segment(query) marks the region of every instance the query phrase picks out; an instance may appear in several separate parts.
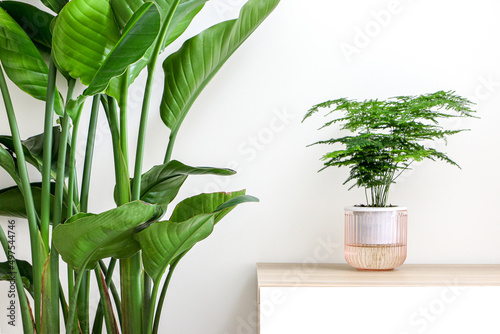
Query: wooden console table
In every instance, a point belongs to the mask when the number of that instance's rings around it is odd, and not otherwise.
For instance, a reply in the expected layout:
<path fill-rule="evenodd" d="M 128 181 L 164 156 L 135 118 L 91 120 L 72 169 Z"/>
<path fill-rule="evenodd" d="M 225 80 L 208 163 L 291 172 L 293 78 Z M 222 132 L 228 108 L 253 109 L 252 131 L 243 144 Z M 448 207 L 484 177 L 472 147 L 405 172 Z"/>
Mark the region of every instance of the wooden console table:
<path fill-rule="evenodd" d="M 365 333 L 376 334 L 416 334 L 420 333 L 433 334 L 452 333 L 456 334 L 483 333 L 500 333 L 500 323 L 497 319 L 500 312 L 500 265 L 416 265 L 408 264 L 393 271 L 378 272 L 368 271 L 359 271 L 345 264 L 283 264 L 263 263 L 257 265 L 258 281 L 259 333 L 264 334 L 324 334 L 328 333 L 357 334 Z"/>

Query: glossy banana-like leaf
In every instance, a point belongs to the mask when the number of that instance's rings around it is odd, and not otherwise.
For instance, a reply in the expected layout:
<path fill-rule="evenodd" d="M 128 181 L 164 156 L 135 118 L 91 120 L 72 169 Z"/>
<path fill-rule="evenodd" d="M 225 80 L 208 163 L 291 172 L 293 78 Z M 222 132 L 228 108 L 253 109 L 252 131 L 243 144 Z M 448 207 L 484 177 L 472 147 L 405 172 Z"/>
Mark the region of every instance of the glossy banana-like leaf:
<path fill-rule="evenodd" d="M 13 158 L 11 154 L 5 149 L 1 146 L 0 147 L 0 167 L 3 169 L 10 175 L 17 185 L 21 185 L 21 182 L 16 170 L 16 166 Z"/>
<path fill-rule="evenodd" d="M 206 174 L 226 176 L 235 174 L 235 171 L 229 169 L 206 167 L 193 167 L 185 165 L 178 161 L 174 160 L 165 164 L 156 166 L 141 176 L 141 184 L 140 199 L 148 203 L 160 205 L 162 210 L 161 215 L 166 209 L 167 205 L 176 197 L 182 185 L 189 175 L 208 175 Z M 115 197 L 116 199 L 116 190 Z"/>
<path fill-rule="evenodd" d="M 22 218 L 27 219 L 27 215 L 25 205 L 23 194 L 18 186 L 11 187 L 0 190 L 0 216 Z M 31 189 L 36 212 L 40 218 L 41 215 L 41 209 L 42 187 L 42 183 L 31 183 Z M 51 211 L 53 207 L 55 190 L 55 183 L 51 183 Z M 67 218 L 67 204 L 66 201 L 63 205 L 63 219 Z M 53 217 L 52 211 L 50 216 Z"/>
<path fill-rule="evenodd" d="M 19 24 L 30 38 L 38 49 L 49 54 L 52 46 L 52 34 L 50 30 L 50 25 L 54 17 L 54 16 L 33 6 L 23 2 L 13 1 L 0 1 L 0 7 L 2 8 Z"/>
<path fill-rule="evenodd" d="M 56 13 L 59 13 L 69 0 L 41 0 L 42 3 L 50 9 Z"/>
<path fill-rule="evenodd" d="M 170 219 L 170 221 L 177 222 L 181 222 L 200 214 L 207 213 L 216 213 L 214 217 L 214 224 L 217 223 L 235 207 L 240 204 L 248 202 L 256 202 L 260 201 L 256 197 L 245 195 L 246 191 L 244 190 L 228 193 L 223 192 L 213 193 L 206 193 L 191 197 L 184 200 L 179 203 L 174 210 Z"/>
<path fill-rule="evenodd" d="M 168 30 L 166 39 L 163 42 L 161 50 L 162 51 L 180 37 L 187 29 L 196 15 L 202 10 L 207 0 L 203 1 L 199 1 L 195 4 L 202 3 L 198 7 L 194 7 L 181 6 L 182 11 L 177 10 L 176 14 L 179 16 L 179 20 L 176 16 L 174 19 L 170 29 Z M 185 15 L 181 21 L 180 19 L 181 15 Z M 188 14 L 184 14 L 190 10 L 191 10 Z"/>
<path fill-rule="evenodd" d="M 181 1 L 174 15 L 167 31 L 166 37 L 162 45 L 161 52 L 181 35 L 187 28 L 195 17 L 203 7 L 207 0 L 181 0 Z M 116 19 L 120 27 L 124 27 L 130 19 L 135 11 L 146 1 L 140 0 L 111 0 L 111 5 L 115 14 Z M 131 65 L 128 70 L 124 75 L 128 75 L 128 85 L 132 84 L 137 77 L 148 64 L 154 50 L 154 45 L 147 50 L 147 51 L 139 61 Z M 107 94 L 118 99 L 120 98 L 120 87 L 119 78 L 113 78 L 107 90 Z M 159 1 L 155 1 L 159 9 L 163 20 L 164 20 L 173 1 Z"/>
<path fill-rule="evenodd" d="M 137 233 L 135 237 L 139 242 L 141 246 L 145 271 L 153 278 L 155 282 L 159 281 L 167 267 L 179 256 L 188 251 L 198 242 L 204 239 L 212 233 L 214 225 L 227 213 L 240 203 L 256 201 L 255 197 L 242 195 L 245 191 L 241 191 L 227 194 L 223 193 L 209 194 L 202 194 L 206 196 L 196 196 L 180 203 L 174 211 L 172 218 L 176 219 L 189 218 L 181 221 L 166 221 L 154 223 L 141 232 Z"/>
<path fill-rule="evenodd" d="M 48 67 L 35 45 L 27 34 L 21 27 L 4 9 L 0 8 L 0 60 L 5 72 L 12 82 L 25 92 L 35 98 L 41 100 L 45 101 L 47 96 L 48 72 Z M 56 91 L 55 110 L 57 114 L 62 115 L 63 111 L 63 103 L 60 94 Z"/>
<path fill-rule="evenodd" d="M 250 0 L 243 6 L 238 19 L 224 22 L 209 28 L 186 42 L 179 51 L 171 55 L 165 60 L 163 67 L 165 74 L 165 85 L 161 107 L 161 116 L 164 123 L 171 129 L 172 133 L 177 133 L 184 119 L 192 105 L 201 92 L 226 61 L 274 9 L 280 0 Z"/>
<path fill-rule="evenodd" d="M 147 222 L 156 214 L 157 206 L 138 201 L 134 201 L 100 214 L 78 214 L 70 218 L 66 223 L 58 225 L 53 232 L 53 239 L 54 245 L 65 262 L 75 268 L 81 269 L 85 268 L 90 269 L 94 268 L 98 260 L 110 257 L 122 259 L 134 255 L 140 248 L 138 243 L 134 240 L 133 236 L 139 226 Z"/>
<path fill-rule="evenodd" d="M 54 60 L 61 72 L 69 74 L 73 78 L 79 78 L 83 84 L 88 86 L 94 78 L 100 67 L 104 62 L 106 57 L 113 49 L 120 38 L 120 32 L 115 20 L 108 0 L 72 0 L 62 9 L 57 18 L 54 26 L 52 43 Z"/>
<path fill-rule="evenodd" d="M 134 14 L 128 21 L 118 42 L 107 56 L 84 93 L 86 95 L 94 95 L 104 91 L 112 78 L 117 77 L 124 73 L 128 66 L 136 62 L 143 57 L 148 49 L 156 39 L 161 26 L 160 15 L 155 4 L 151 2 L 147 2 L 137 10 Z"/>
<path fill-rule="evenodd" d="M 203 8 L 203 5 L 209 0 L 181 0 L 173 17 L 167 32 L 165 42 L 164 40 L 162 50 L 173 41 L 181 35 L 187 28 L 196 14 Z M 148 1 L 140 0 L 111 0 L 110 3 L 120 28 L 124 28 L 137 10 Z M 152 0 L 158 7 L 163 21 L 165 20 L 175 0 Z M 166 42 L 170 40 L 170 43 Z"/>
<path fill-rule="evenodd" d="M 26 139 L 22 143 L 25 156 L 27 162 L 32 165 L 40 171 L 43 166 L 43 149 L 44 133 Z M 60 126 L 53 127 L 53 136 L 52 159 L 51 163 L 52 175 L 55 177 L 57 169 L 59 146 L 61 131 Z M 14 151 L 14 144 L 11 136 L 0 136 L 0 144 L 5 146 L 9 151 Z M 69 172 L 69 154 L 66 160 L 66 177 Z M 67 152 L 70 148 L 68 143 Z"/>
<path fill-rule="evenodd" d="M 178 223 L 167 221 L 158 222 L 154 223 L 144 230 L 134 235 L 141 247 L 145 271 L 150 275 L 155 282 L 159 281 L 168 265 L 178 256 L 191 248 L 198 242 L 206 238 L 212 233 L 214 226 L 214 214 L 203 214 L 194 217 L 184 222 Z"/>

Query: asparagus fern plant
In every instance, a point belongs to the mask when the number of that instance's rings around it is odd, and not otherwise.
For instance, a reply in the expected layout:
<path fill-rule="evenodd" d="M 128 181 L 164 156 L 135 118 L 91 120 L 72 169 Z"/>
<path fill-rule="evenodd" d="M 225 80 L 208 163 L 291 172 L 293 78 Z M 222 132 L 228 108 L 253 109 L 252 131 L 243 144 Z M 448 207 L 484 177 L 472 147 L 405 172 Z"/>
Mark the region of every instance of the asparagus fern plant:
<path fill-rule="evenodd" d="M 143 174 L 143 158 L 153 82 L 160 55 L 174 41 L 179 38 L 208 0 L 42 0 L 49 10 L 43 11 L 26 3 L 15 1 L 0 1 L 0 86 L 11 133 L 0 137 L 0 164 L 16 185 L 0 191 L 0 215 L 28 218 L 32 263 L 19 260 L 0 264 L 0 273 L 7 267 L 13 269 L 9 275 L 2 275 L 1 279 L 14 279 L 19 293 L 24 333 L 60 333 L 60 315 L 64 318 L 66 333 L 101 333 L 104 323 L 108 333 L 146 334 L 158 333 L 161 312 L 169 282 L 178 263 L 195 244 L 211 234 L 215 226 L 228 212 L 241 203 L 258 201 L 243 190 L 230 193 L 201 194 L 181 201 L 167 220 L 162 218 L 188 175 L 216 174 L 229 176 L 236 172 L 224 168 L 192 167 L 172 159 L 175 140 L 184 119 L 198 96 L 224 63 L 278 5 L 279 0 L 248 0 L 237 19 L 222 22 L 187 40 L 179 50 L 168 55 L 163 63 L 164 91 L 159 113 L 168 130 L 170 140 L 163 160 Z M 100 109 L 106 114 L 112 140 L 116 186 L 113 194 L 117 207 L 101 213 L 91 213 L 89 206 L 90 186 L 97 121 Z M 25 140 L 21 138 L 15 111 L 4 74 L 30 97 L 45 101 L 43 133 Z M 135 153 L 130 155 L 127 118 L 134 110 L 127 109 L 127 96 L 130 85 L 143 70 L 148 71 L 140 113 L 139 135 Z M 83 173 L 78 176 L 75 162 L 79 125 L 82 118 L 90 119 Z M 89 293 L 91 273 L 95 276 L 101 297 L 96 314 L 90 314 Z M 27 164 L 33 165 L 41 174 L 42 183 L 31 183 Z M 55 79 L 63 75 L 67 82 L 65 98 L 57 88 Z M 9 239 L 0 228 L 0 238 L 4 251 L 9 254 Z M 76 95 L 77 79 L 86 87 L 82 95 Z M 67 271 L 68 283 L 61 284 L 60 279 L 62 270 Z M 90 114 L 83 112 L 86 101 L 92 102 Z M 113 274 L 119 267 L 120 281 L 113 281 Z M 67 269 L 59 267 L 60 257 L 67 263 Z"/>
<path fill-rule="evenodd" d="M 344 98 L 324 102 L 313 106 L 305 115 L 304 120 L 323 109 L 327 109 L 325 117 L 334 114 L 334 118 L 325 123 L 320 129 L 339 124 L 340 130 L 347 130 L 352 134 L 315 142 L 308 146 L 320 144 L 335 145 L 339 144 L 344 147 L 327 153 L 321 158 L 325 165 L 321 170 L 334 166 L 338 167 L 345 166 L 350 168 L 350 174 L 344 184 L 355 181 L 349 190 L 356 186 L 364 188 L 367 205 L 374 207 L 383 207 L 387 206 L 390 187 L 403 172 L 409 169 L 412 162 L 426 159 L 443 161 L 455 166 L 460 167 L 444 153 L 426 144 L 439 140 L 445 140 L 449 136 L 462 132 L 465 129 L 447 130 L 439 124 L 440 120 L 457 117 L 473 117 L 472 102 L 451 92 L 439 91 L 435 93 L 416 96 L 400 96 L 384 100 L 366 100 L 361 102 Z"/>

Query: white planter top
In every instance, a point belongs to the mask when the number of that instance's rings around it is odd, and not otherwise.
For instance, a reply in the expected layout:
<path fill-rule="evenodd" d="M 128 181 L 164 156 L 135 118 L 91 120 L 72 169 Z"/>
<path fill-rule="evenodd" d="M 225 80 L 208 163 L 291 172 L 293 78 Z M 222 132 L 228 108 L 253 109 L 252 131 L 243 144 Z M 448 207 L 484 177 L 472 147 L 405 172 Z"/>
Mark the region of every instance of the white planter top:
<path fill-rule="evenodd" d="M 366 212 L 385 212 L 398 211 L 402 211 L 407 210 L 407 207 L 401 207 L 397 206 L 391 207 L 363 207 L 350 206 L 343 208 L 347 211 Z"/>

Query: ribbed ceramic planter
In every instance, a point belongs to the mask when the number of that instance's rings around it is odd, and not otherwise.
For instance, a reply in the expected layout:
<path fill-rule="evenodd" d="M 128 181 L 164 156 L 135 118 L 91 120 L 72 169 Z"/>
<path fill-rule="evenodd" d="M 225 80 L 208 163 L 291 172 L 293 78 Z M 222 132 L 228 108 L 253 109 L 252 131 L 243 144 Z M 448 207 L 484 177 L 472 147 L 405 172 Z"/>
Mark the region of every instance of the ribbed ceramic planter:
<path fill-rule="evenodd" d="M 345 245 L 344 252 L 347 263 L 356 268 L 362 270 L 391 270 L 402 265 L 406 259 L 407 251 L 407 209 L 404 207 L 387 207 L 383 208 L 361 207 L 345 207 Z"/>

